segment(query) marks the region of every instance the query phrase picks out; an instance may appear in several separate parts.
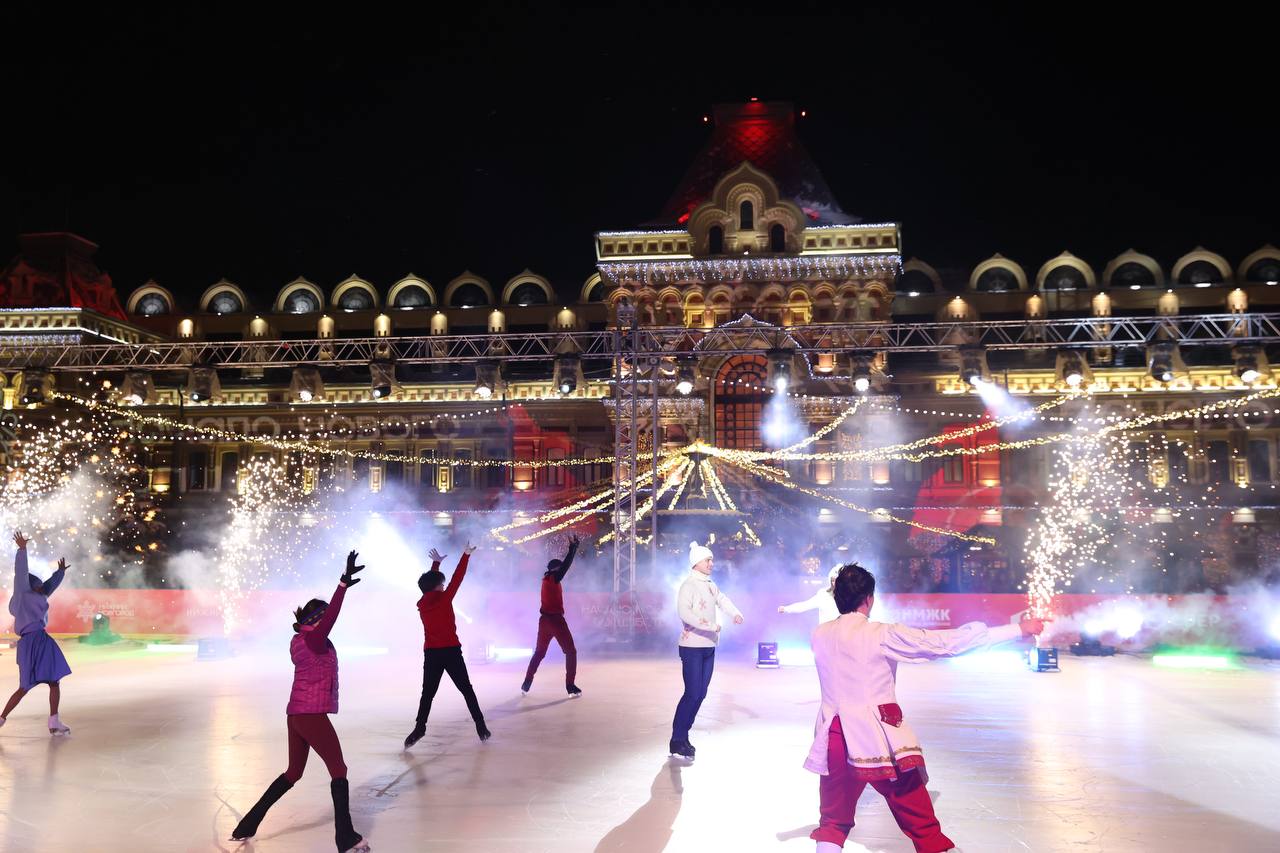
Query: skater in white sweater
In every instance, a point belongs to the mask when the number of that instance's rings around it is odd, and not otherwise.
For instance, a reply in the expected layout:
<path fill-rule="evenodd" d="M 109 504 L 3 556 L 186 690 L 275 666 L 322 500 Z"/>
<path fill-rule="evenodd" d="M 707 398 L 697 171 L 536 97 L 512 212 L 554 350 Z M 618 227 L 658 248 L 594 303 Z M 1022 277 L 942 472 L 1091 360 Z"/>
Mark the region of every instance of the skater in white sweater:
<path fill-rule="evenodd" d="M 684 691 L 675 713 L 669 753 L 692 761 L 696 752 L 689 740 L 689 732 L 708 690 L 714 667 L 714 658 L 721 628 L 717 618 L 717 607 L 730 616 L 735 624 L 743 624 L 743 615 L 710 579 L 713 563 L 713 555 L 709 548 L 695 542 L 690 545 L 690 573 L 681 586 L 677 598 L 677 607 L 682 626 L 679 642 L 679 652 L 682 664 Z"/>

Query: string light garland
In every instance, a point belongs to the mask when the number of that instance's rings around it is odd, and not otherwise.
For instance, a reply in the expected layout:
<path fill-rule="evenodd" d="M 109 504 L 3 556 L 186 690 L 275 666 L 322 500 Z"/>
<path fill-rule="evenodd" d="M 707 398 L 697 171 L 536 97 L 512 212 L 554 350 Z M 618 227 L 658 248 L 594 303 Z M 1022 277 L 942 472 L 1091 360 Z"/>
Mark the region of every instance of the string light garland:
<path fill-rule="evenodd" d="M 661 283 L 692 280 L 723 282 L 766 279 L 771 281 L 804 279 L 817 276 L 823 279 L 870 275 L 897 275 L 902 271 L 901 255 L 887 253 L 871 255 L 839 255 L 803 256 L 791 258 L 745 256 L 740 258 L 684 259 L 606 262 L 598 265 L 601 275 L 613 282 L 639 281 L 645 283 Z"/>

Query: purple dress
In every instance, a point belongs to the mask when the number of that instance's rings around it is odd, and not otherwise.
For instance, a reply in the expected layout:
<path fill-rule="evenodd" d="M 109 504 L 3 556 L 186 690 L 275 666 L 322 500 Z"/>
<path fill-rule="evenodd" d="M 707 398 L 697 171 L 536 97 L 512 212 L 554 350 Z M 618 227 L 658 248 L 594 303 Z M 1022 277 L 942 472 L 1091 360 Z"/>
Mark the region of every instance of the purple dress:
<path fill-rule="evenodd" d="M 45 630 L 48 623 L 48 597 L 61 583 L 65 575 L 65 569 L 59 569 L 35 591 L 31 587 L 26 548 L 16 550 L 14 591 L 9 603 L 9 611 L 15 620 L 14 630 L 20 635 L 17 647 L 17 661 L 19 669 L 21 689 L 28 690 L 40 683 L 56 682 L 71 673 L 71 669 L 57 644 Z"/>

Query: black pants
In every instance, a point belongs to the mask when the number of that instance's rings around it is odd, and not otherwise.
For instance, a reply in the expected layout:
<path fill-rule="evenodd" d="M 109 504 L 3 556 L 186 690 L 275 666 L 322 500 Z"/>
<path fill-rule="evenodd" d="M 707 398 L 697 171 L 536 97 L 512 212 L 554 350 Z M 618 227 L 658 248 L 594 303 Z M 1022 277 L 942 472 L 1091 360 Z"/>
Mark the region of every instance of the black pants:
<path fill-rule="evenodd" d="M 677 706 L 673 723 L 672 740 L 679 741 L 686 741 L 701 705 L 706 696 L 713 672 L 715 648 L 694 648 L 680 647 L 679 652 L 682 664 L 684 692 Z"/>
<path fill-rule="evenodd" d="M 437 691 L 443 674 L 447 672 L 454 684 L 462 695 L 473 719 L 478 724 L 482 724 L 484 719 L 473 688 L 471 684 L 460 645 L 455 647 L 428 649 L 424 650 L 423 686 L 417 718 L 418 724 L 425 724 L 428 719 L 432 703 Z"/>

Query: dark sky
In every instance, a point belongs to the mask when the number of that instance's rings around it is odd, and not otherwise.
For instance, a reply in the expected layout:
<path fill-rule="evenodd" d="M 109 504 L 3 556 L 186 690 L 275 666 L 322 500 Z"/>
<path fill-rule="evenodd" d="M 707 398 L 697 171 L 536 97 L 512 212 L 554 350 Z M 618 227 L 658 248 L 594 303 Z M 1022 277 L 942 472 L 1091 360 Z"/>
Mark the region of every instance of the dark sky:
<path fill-rule="evenodd" d="M 0 138 L 0 255 L 12 255 L 18 231 L 71 229 L 102 245 L 98 259 L 124 293 L 152 276 L 188 301 L 221 276 L 267 297 L 298 274 L 327 288 L 354 271 L 384 288 L 410 270 L 442 286 L 467 267 L 499 285 L 526 266 L 551 278 L 561 293 L 574 295 L 593 267 L 592 231 L 640 224 L 656 215 L 708 134 L 701 120 L 713 102 L 748 98 L 792 100 L 808 111 L 800 133 L 845 210 L 869 220 L 902 222 L 906 255 L 961 268 L 999 251 L 1034 269 L 1065 247 L 1097 265 L 1132 245 L 1166 265 L 1199 243 L 1224 254 L 1233 265 L 1264 242 L 1280 242 L 1275 53 L 1271 26 L 1217 10 L 1218 25 L 1196 16 L 1184 24 L 1119 20 L 1112 9 L 1067 4 L 985 11 L 969 4 L 950 11 L 854 13 L 847 17 L 752 17 L 735 10 L 628 6 L 624 17 L 544 6 L 487 9 L 472 2 L 470 20 L 361 17 L 268 21 L 257 11 L 61 13 L 8 22 L 2 59 L 6 116 Z"/>

